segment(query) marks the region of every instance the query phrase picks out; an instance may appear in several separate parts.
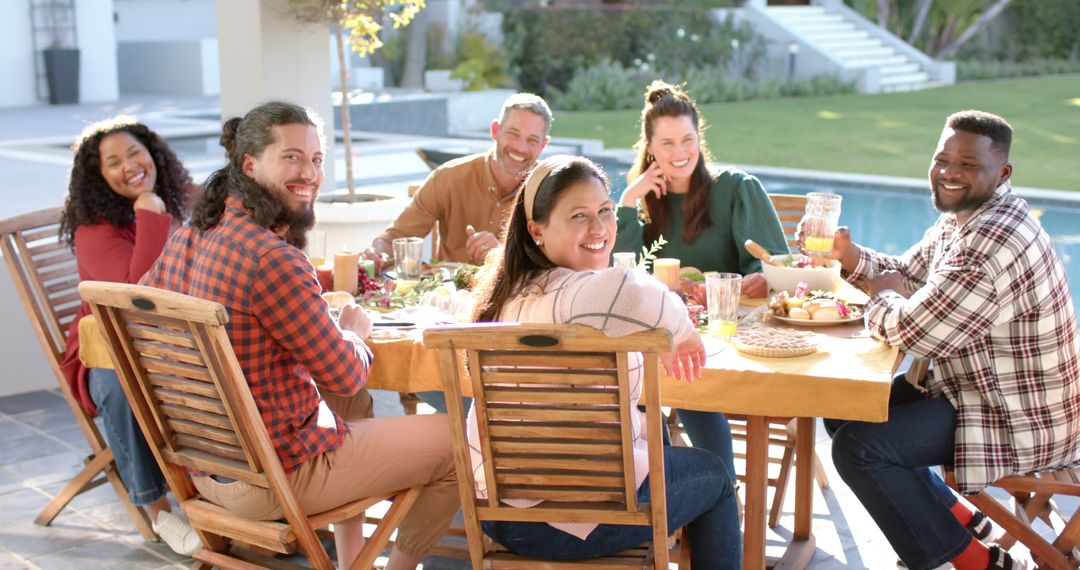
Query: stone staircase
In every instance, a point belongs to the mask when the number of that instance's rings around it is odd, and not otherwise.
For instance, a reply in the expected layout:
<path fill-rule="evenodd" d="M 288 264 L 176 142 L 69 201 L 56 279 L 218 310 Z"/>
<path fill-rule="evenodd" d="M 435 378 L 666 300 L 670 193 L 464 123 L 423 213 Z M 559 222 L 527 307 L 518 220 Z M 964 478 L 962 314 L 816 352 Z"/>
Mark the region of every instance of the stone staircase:
<path fill-rule="evenodd" d="M 814 62 L 815 72 L 832 72 L 846 79 L 856 81 L 860 92 L 874 93 L 918 90 L 954 83 L 954 64 L 933 60 L 838 1 L 818 0 L 815 5 L 799 6 L 766 6 L 764 2 L 749 2 L 761 27 L 767 28 L 766 35 L 773 43 L 797 45 L 800 62 L 806 64 Z"/>

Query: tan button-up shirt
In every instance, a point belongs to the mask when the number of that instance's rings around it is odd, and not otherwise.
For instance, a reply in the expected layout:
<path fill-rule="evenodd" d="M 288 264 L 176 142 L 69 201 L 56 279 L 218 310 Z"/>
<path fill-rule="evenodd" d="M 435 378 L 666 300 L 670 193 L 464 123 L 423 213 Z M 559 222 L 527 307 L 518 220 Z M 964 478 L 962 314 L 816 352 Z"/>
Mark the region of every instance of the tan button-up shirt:
<path fill-rule="evenodd" d="M 468 262 L 465 227 L 470 224 L 478 231 L 488 231 L 500 236 L 505 220 L 509 217 L 513 203 L 513 195 L 501 198 L 491 170 L 490 161 L 494 159 L 492 150 L 452 160 L 435 169 L 416 193 L 410 205 L 406 207 L 393 223 L 378 239 L 389 241 L 401 237 L 422 237 L 427 235 L 438 221 L 439 249 L 437 256 L 440 261 Z"/>

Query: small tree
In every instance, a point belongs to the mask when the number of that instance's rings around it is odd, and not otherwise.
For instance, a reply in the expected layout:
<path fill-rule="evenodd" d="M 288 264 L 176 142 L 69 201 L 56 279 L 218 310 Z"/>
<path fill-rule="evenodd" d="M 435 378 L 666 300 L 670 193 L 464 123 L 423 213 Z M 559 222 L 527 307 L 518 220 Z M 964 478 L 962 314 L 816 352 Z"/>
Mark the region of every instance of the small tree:
<path fill-rule="evenodd" d="M 341 100 L 341 115 L 348 195 L 348 201 L 355 201 L 356 195 L 353 175 L 349 111 L 347 58 L 345 47 L 347 31 L 349 44 L 355 52 L 362 56 L 370 55 L 384 45 L 378 34 L 382 31 L 384 16 L 389 16 L 395 28 L 406 27 L 426 5 L 424 0 L 289 0 L 291 12 L 298 21 L 313 23 L 329 23 L 336 41 L 339 69 Z"/>

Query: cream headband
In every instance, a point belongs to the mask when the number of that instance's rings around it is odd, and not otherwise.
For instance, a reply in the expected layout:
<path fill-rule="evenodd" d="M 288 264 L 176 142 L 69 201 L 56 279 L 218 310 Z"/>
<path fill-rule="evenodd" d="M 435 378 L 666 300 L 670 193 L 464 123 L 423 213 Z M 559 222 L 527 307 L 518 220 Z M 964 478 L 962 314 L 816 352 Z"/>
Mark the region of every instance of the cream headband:
<path fill-rule="evenodd" d="M 549 174 L 557 167 L 566 163 L 574 157 L 562 156 L 554 156 L 541 161 L 529 174 L 524 183 L 524 197 L 523 197 L 526 219 L 533 222 L 533 209 L 535 200 L 539 187 Z"/>

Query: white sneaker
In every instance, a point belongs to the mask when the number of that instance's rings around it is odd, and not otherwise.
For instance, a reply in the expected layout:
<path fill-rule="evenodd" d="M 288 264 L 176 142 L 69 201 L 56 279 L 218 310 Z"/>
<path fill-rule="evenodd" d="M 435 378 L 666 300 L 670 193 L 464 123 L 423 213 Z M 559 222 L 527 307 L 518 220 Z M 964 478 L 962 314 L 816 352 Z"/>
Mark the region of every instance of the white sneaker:
<path fill-rule="evenodd" d="M 176 553 L 182 556 L 190 557 L 203 546 L 197 534 L 189 523 L 169 511 L 160 511 L 153 526 L 154 530 L 163 541 Z"/>

